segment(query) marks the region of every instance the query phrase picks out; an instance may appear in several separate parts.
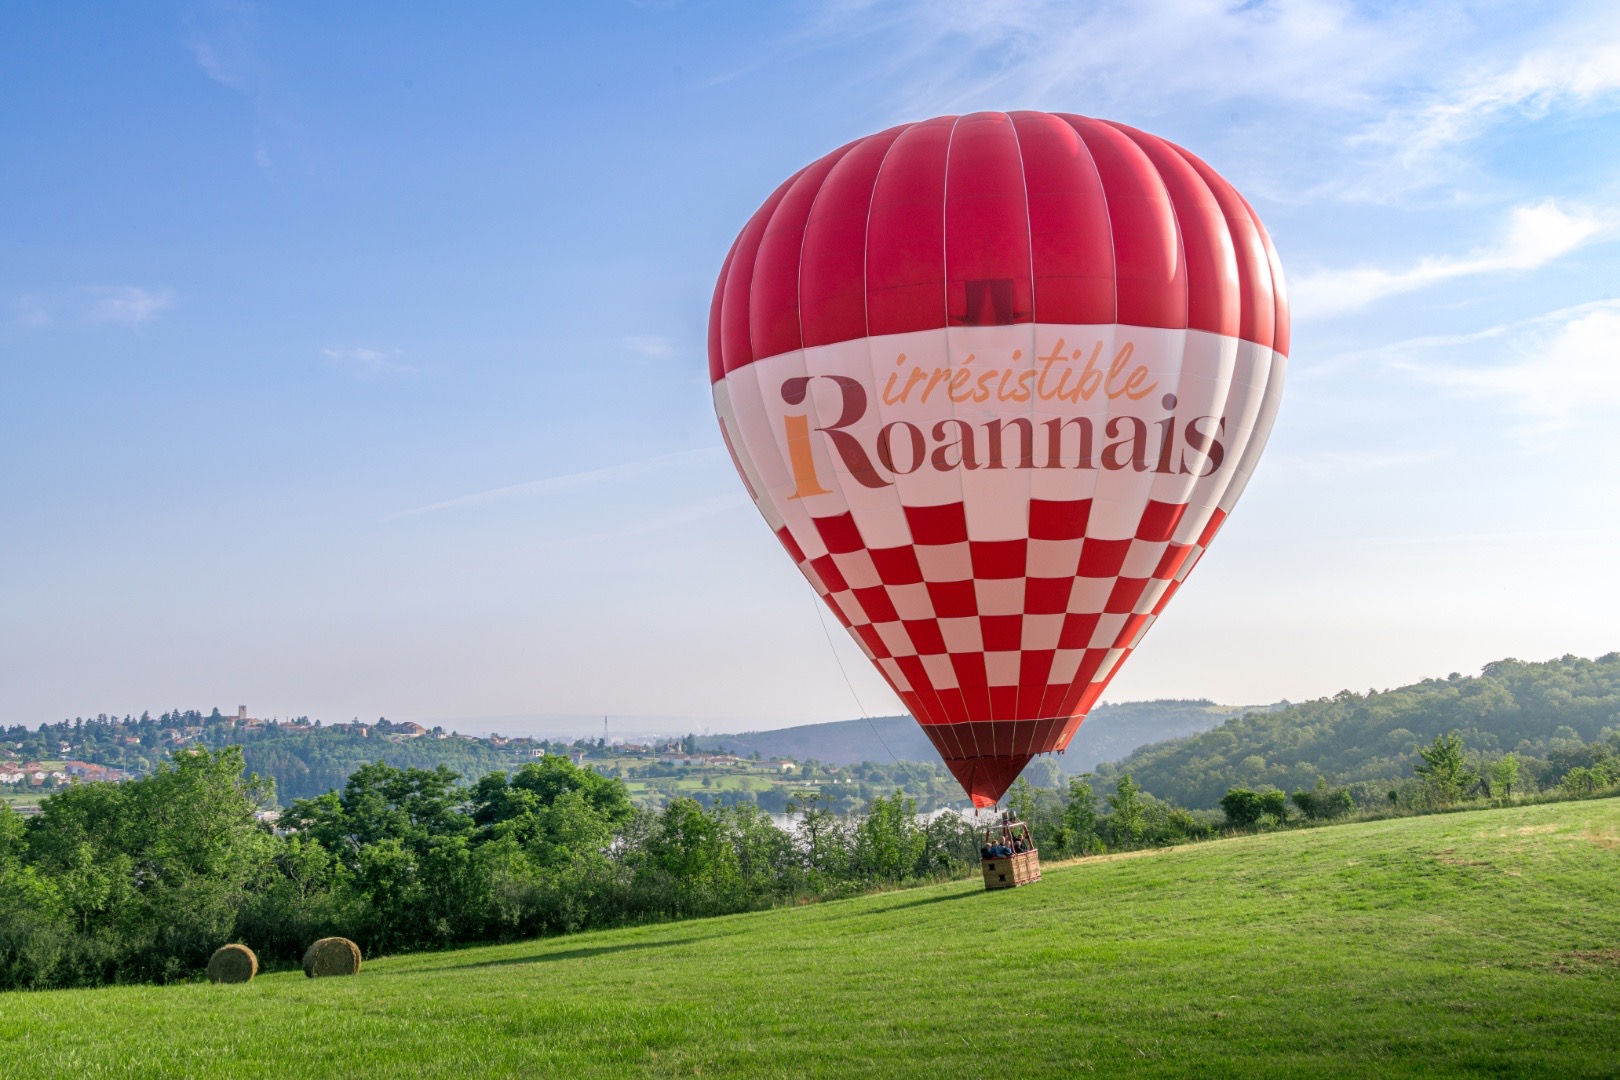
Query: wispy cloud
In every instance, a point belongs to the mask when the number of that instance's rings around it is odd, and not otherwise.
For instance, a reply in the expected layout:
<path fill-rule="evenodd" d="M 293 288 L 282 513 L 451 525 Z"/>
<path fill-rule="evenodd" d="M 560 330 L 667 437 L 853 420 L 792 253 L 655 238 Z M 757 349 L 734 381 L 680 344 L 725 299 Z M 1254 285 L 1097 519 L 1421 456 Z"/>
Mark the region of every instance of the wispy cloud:
<path fill-rule="evenodd" d="M 991 107 L 1063 108 L 1145 124 L 1172 137 L 1198 132 L 1195 148 L 1252 193 L 1283 201 L 1400 202 L 1438 191 L 1474 197 L 1494 179 L 1472 156 L 1475 140 L 1504 124 L 1574 110 L 1607 109 L 1620 100 L 1620 7 L 1563 0 L 1527 7 L 1444 0 L 1421 4 L 1375 4 L 1332 0 L 857 0 L 821 7 L 802 31 L 808 41 L 840 50 L 864 42 L 871 57 L 860 90 L 880 120 L 901 121 L 937 113 Z"/>
<path fill-rule="evenodd" d="M 1390 469 L 1409 468 L 1436 460 L 1441 455 L 1436 451 L 1409 451 L 1373 449 L 1367 450 L 1304 452 L 1298 451 L 1267 464 L 1267 472 L 1283 476 L 1294 475 L 1308 479 L 1339 478 L 1349 475 L 1377 472 Z"/>
<path fill-rule="evenodd" d="M 1563 210 L 1552 199 L 1537 204 L 1518 207 L 1511 212 L 1504 236 L 1496 245 L 1461 256 L 1430 256 L 1399 270 L 1371 266 L 1321 270 L 1299 276 L 1290 282 L 1290 300 L 1293 310 L 1301 317 L 1338 315 L 1359 310 L 1387 297 L 1419 290 L 1448 280 L 1491 273 L 1534 270 L 1610 232 L 1613 224 L 1584 210 Z"/>
<path fill-rule="evenodd" d="M 1562 40 L 1533 49 L 1508 65 L 1467 75 L 1457 84 L 1398 111 L 1363 134 L 1360 139 L 1385 143 L 1398 148 L 1400 157 L 1411 161 L 1442 147 L 1471 139 L 1492 123 L 1509 116 L 1541 117 L 1558 108 L 1582 108 L 1620 97 L 1620 9 L 1610 7 L 1564 32 Z"/>
<path fill-rule="evenodd" d="M 666 337 L 642 335 L 644 336 L 627 336 L 621 339 L 622 343 L 631 350 L 648 358 L 657 360 L 668 359 L 679 355 L 681 350 L 674 340 Z"/>
<path fill-rule="evenodd" d="M 1610 419 L 1620 411 L 1620 298 L 1575 306 L 1465 334 L 1414 338 L 1359 355 L 1378 358 L 1384 367 L 1457 396 L 1493 400 L 1517 420 L 1516 434 L 1535 443 L 1561 432 L 1608 429 L 1608 424 L 1592 425 L 1588 421 Z M 1478 346 L 1491 341 L 1500 361 L 1482 364 Z"/>
<path fill-rule="evenodd" d="M 194 9 L 190 20 L 192 25 L 185 42 L 201 72 L 213 82 L 243 96 L 253 107 L 254 123 L 252 158 L 261 169 L 268 171 L 274 166 L 268 132 L 286 133 L 291 127 L 269 103 L 264 67 L 255 44 L 257 29 L 253 5 L 238 0 L 213 0 Z"/>
<path fill-rule="evenodd" d="M 137 326 L 155 319 L 171 305 L 172 295 L 168 289 L 150 290 L 132 286 L 96 287 L 88 290 L 91 300 L 87 315 L 92 321 L 117 323 L 128 326 Z"/>
<path fill-rule="evenodd" d="M 243 61 L 241 42 L 237 40 L 222 41 L 217 35 L 213 40 L 193 36 L 187 43 L 199 67 L 210 79 L 232 90 L 245 91 L 251 82 Z M 228 57 L 224 54 L 227 49 L 238 55 Z"/>
<path fill-rule="evenodd" d="M 50 324 L 52 320 L 50 307 L 44 298 L 37 295 L 29 294 L 18 297 L 12 302 L 13 314 L 12 323 L 27 327 L 42 327 Z"/>
<path fill-rule="evenodd" d="M 564 538 L 546 546 L 551 547 L 577 544 L 585 542 L 599 543 L 658 533 L 666 533 L 692 523 L 710 518 L 750 504 L 749 500 L 739 484 L 735 490 L 691 501 L 616 529 Z"/>
<path fill-rule="evenodd" d="M 1383 93 L 1383 108 L 1342 140 L 1346 163 L 1313 185 L 1312 194 L 1351 202 L 1401 203 L 1422 192 L 1450 190 L 1468 197 L 1490 184 L 1489 173 L 1474 156 L 1474 143 L 1508 125 L 1535 123 L 1553 115 L 1568 116 L 1611 110 L 1620 104 L 1620 9 L 1610 5 L 1550 5 L 1533 9 L 1539 17 L 1529 26 L 1498 25 L 1471 50 L 1443 40 L 1437 57 Z M 1512 23 L 1513 7 L 1490 13 L 1472 12 L 1470 21 L 1489 27 L 1493 21 Z M 1501 55 L 1503 41 L 1518 45 L 1517 52 Z"/>
<path fill-rule="evenodd" d="M 818 19 L 814 31 L 829 38 L 881 34 L 894 42 L 886 67 L 873 80 L 901 87 L 897 107 L 906 113 L 998 99 L 1037 102 L 1066 98 L 1115 109 L 1154 110 L 1188 98 L 1204 103 L 1252 99 L 1307 101 L 1338 106 L 1364 104 L 1379 84 L 1412 64 L 1440 22 L 1441 11 L 1394 10 L 1375 15 L 1358 5 L 1331 0 L 1233 4 L 1224 0 L 1118 0 L 1081 4 L 1063 0 L 914 0 L 903 3 L 850 3 L 833 6 Z"/>
<path fill-rule="evenodd" d="M 13 324 L 34 328 L 69 323 L 114 324 L 129 327 L 137 327 L 157 319 L 173 305 L 174 295 L 171 289 L 121 286 L 95 286 L 30 293 L 18 297 L 12 302 Z"/>
<path fill-rule="evenodd" d="M 385 375 L 410 373 L 416 371 L 414 367 L 400 363 L 393 358 L 399 355 L 399 350 L 386 350 L 367 347 L 327 347 L 320 351 L 335 365 L 343 368 L 361 377 L 369 378 Z"/>
<path fill-rule="evenodd" d="M 488 505 L 578 491 L 650 475 L 665 470 L 725 457 L 722 447 L 705 447 L 661 455 L 601 468 L 570 473 L 482 491 L 429 504 L 392 515 L 386 520 L 392 520 L 436 512 Z"/>
<path fill-rule="evenodd" d="M 1425 382 L 1463 395 L 1496 399 L 1522 417 L 1521 435 L 1537 436 L 1573 428 L 1589 417 L 1611 418 L 1620 413 L 1620 300 L 1601 305 L 1589 305 L 1564 320 L 1538 321 L 1530 330 L 1512 335 L 1509 362 L 1488 366 L 1456 364 L 1399 364 L 1403 369 Z"/>

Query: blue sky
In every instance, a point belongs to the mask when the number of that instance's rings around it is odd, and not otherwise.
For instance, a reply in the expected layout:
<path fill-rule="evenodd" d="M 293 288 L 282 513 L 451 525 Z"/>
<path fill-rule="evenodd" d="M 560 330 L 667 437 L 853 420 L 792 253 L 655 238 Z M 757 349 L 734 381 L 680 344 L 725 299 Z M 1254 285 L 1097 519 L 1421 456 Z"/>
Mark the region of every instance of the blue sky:
<path fill-rule="evenodd" d="M 509 730 L 610 713 L 621 727 L 752 726 L 852 715 L 860 707 L 883 714 L 898 704 L 836 628 L 831 650 L 812 594 L 756 516 L 718 442 L 703 356 L 708 296 L 731 237 L 778 181 L 836 145 L 898 121 L 984 108 L 1074 111 L 1133 123 L 1200 153 L 1253 201 L 1277 242 L 1295 297 L 1290 385 L 1266 460 L 1220 540 L 1112 685 L 1111 700 L 1186 695 L 1249 703 L 1397 684 L 1511 655 L 1528 659 L 1620 649 L 1620 482 L 1620 9 L 1612 4 L 1157 3 L 959 3 L 474 5 L 6 5 L 0 21 L 0 723 L 244 702 L 258 715 L 364 716 Z"/>

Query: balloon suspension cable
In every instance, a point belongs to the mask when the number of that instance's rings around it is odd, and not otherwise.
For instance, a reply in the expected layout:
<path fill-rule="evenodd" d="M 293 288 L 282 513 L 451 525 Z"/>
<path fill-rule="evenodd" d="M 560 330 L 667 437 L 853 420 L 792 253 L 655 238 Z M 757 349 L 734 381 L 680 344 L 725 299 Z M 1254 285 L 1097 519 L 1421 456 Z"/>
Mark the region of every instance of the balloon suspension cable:
<path fill-rule="evenodd" d="M 825 611 L 818 595 L 813 601 L 824 636 L 837 666 L 863 719 L 867 722 L 874 735 L 894 762 L 920 792 L 925 792 L 929 789 L 918 782 L 904 762 L 900 761 L 879 732 L 855 689 L 834 643 L 825 619 Z"/>

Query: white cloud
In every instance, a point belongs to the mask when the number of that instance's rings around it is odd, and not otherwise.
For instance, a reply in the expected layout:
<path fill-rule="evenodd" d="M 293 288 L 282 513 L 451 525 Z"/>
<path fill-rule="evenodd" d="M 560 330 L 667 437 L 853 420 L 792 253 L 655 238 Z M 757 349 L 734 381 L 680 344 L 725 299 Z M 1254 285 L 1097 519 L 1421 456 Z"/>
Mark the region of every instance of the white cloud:
<path fill-rule="evenodd" d="M 1504 237 L 1497 245 L 1463 256 L 1431 256 L 1399 270 L 1371 266 L 1324 270 L 1299 276 L 1290 282 L 1290 306 L 1301 317 L 1337 315 L 1355 311 L 1390 296 L 1419 290 L 1448 280 L 1491 273 L 1534 270 L 1608 233 L 1611 223 L 1582 210 L 1566 211 L 1549 199 L 1537 204 L 1514 208 Z"/>
<path fill-rule="evenodd" d="M 346 368 L 363 377 L 373 377 L 389 374 L 399 374 L 413 372 L 415 368 L 395 361 L 391 358 L 398 355 L 398 350 L 383 350 L 365 347 L 322 348 L 322 354 L 335 364 Z"/>
<path fill-rule="evenodd" d="M 898 107 L 908 115 L 918 110 L 980 105 L 987 100 L 1040 102 L 1066 98 L 1085 102 L 1082 112 L 1099 107 L 1157 110 L 1174 101 L 1286 100 L 1339 106 L 1363 104 L 1378 85 L 1415 62 L 1445 16 L 1444 8 L 1370 15 L 1349 2 L 1314 0 L 1237 4 L 1221 0 L 1139 0 L 1077 4 L 1067 0 L 928 0 L 901 4 L 846 4 L 833 9 L 815 29 L 825 37 L 878 32 L 895 40 L 887 71 L 875 74 L 885 82 L 904 76 Z"/>
<path fill-rule="evenodd" d="M 565 538 L 550 546 L 561 546 L 583 542 L 600 543 L 652 534 L 663 534 L 679 530 L 684 526 L 750 505 L 750 501 L 739 484 L 735 490 L 691 501 L 617 529 Z"/>
<path fill-rule="evenodd" d="M 1464 335 L 1426 337 L 1398 343 L 1381 350 L 1384 366 L 1461 397 L 1494 400 L 1519 419 L 1518 434 L 1532 440 L 1588 426 L 1594 419 L 1606 427 L 1620 410 L 1620 298 L 1581 305 Z M 1491 341 L 1506 359 L 1493 364 L 1479 363 L 1477 345 Z"/>
<path fill-rule="evenodd" d="M 258 30 L 253 6 L 240 0 L 215 0 L 190 12 L 191 31 L 185 42 L 200 70 L 210 80 L 240 95 L 250 103 L 253 109 L 255 126 L 251 156 L 256 165 L 268 172 L 273 164 L 268 134 L 288 135 L 292 127 L 272 104 L 270 81 L 256 45 Z"/>
<path fill-rule="evenodd" d="M 666 359 L 679 355 L 681 350 L 676 342 L 670 338 L 659 336 L 627 336 L 621 339 L 623 344 L 631 350 L 651 359 L 659 360 Z"/>
<path fill-rule="evenodd" d="M 1610 9 L 1566 32 L 1567 39 L 1534 49 L 1505 67 L 1464 77 L 1456 88 L 1442 91 L 1413 107 L 1398 112 L 1362 136 L 1369 141 L 1381 141 L 1400 148 L 1400 156 L 1410 161 L 1439 148 L 1474 137 L 1485 127 L 1507 115 L 1540 117 L 1555 109 L 1587 107 L 1620 93 L 1620 9 Z"/>
<path fill-rule="evenodd" d="M 43 298 L 35 295 L 24 295 L 13 301 L 13 323 L 28 327 L 41 327 L 51 323 L 51 314 L 47 303 Z"/>
<path fill-rule="evenodd" d="M 478 506 L 577 491 L 648 475 L 670 468 L 720 458 L 725 453 L 721 447 L 705 447 L 671 453 L 605 467 L 556 476 L 483 491 L 433 503 L 391 515 L 390 520 L 446 510 Z"/>
<path fill-rule="evenodd" d="M 192 24 L 192 32 L 185 42 L 198 66 L 208 78 L 234 91 L 249 93 L 257 79 L 257 66 L 252 42 L 255 30 L 252 5 L 234 0 L 218 0 L 193 9 L 188 19 Z"/>
<path fill-rule="evenodd" d="M 1337 478 L 1398 468 L 1404 469 L 1434 461 L 1440 455 L 1433 451 L 1367 450 L 1347 450 L 1343 451 L 1298 451 L 1281 457 L 1273 463 L 1268 462 L 1266 468 L 1269 473 L 1282 477 L 1293 476 L 1309 479 Z"/>
<path fill-rule="evenodd" d="M 1556 326 L 1528 334 L 1514 345 L 1515 360 L 1491 367 L 1463 366 L 1408 368 L 1425 381 L 1461 394 L 1498 399 L 1525 419 L 1521 434 L 1543 434 L 1572 428 L 1589 417 L 1609 419 L 1620 413 L 1620 302 L 1580 314 Z"/>
<path fill-rule="evenodd" d="M 222 58 L 219 50 L 214 43 L 198 39 L 193 39 L 187 43 L 198 65 L 207 77 L 230 89 L 241 91 L 247 87 L 247 80 L 241 72 Z"/>
<path fill-rule="evenodd" d="M 1620 7 L 1547 7 L 1523 9 L 1538 25 L 1512 26 L 1513 8 L 1479 15 L 1477 21 L 1493 30 L 1475 49 L 1445 49 L 1433 58 L 1431 68 L 1412 71 L 1408 85 L 1396 84 L 1384 95 L 1384 108 L 1342 142 L 1350 160 L 1322 178 L 1310 193 L 1346 201 L 1378 203 L 1400 202 L 1421 191 L 1450 189 L 1455 193 L 1489 184 L 1489 176 L 1472 154 L 1475 141 L 1508 125 L 1533 123 L 1551 115 L 1574 116 L 1613 108 L 1620 99 Z M 1503 41 L 1518 47 L 1511 55 L 1500 55 Z M 1488 15 L 1500 17 L 1495 27 Z"/>
<path fill-rule="evenodd" d="M 89 288 L 90 304 L 87 315 L 90 320 L 97 322 L 111 322 L 129 326 L 137 326 L 155 319 L 172 304 L 172 293 L 166 289 L 151 290 L 130 286 Z"/>
<path fill-rule="evenodd" d="M 11 320 L 14 324 L 33 328 L 77 323 L 108 324 L 137 327 L 157 319 L 174 304 L 172 289 L 126 286 L 90 286 L 37 292 L 20 295 L 12 301 L 13 314 Z"/>
<path fill-rule="evenodd" d="M 1251 0 L 870 0 L 833 5 L 817 14 L 804 35 L 833 49 L 864 42 L 870 50 L 866 81 L 856 88 L 882 120 L 897 122 L 939 113 L 984 108 L 1068 109 L 1142 124 L 1161 134 L 1182 138 L 1247 191 L 1283 201 L 1402 202 L 1418 192 L 1489 187 L 1492 175 L 1468 158 L 1473 140 L 1502 124 L 1565 111 L 1609 106 L 1620 83 L 1620 7 L 1566 0 L 1523 7 L 1458 0 L 1378 5 L 1341 0 Z"/>

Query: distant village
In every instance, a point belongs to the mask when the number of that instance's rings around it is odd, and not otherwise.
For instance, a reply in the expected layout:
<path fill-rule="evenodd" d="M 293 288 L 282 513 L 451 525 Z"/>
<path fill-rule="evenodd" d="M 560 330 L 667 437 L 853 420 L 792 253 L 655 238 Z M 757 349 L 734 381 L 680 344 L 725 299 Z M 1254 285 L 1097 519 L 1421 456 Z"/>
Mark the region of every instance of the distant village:
<path fill-rule="evenodd" d="M 720 751 L 698 751 L 693 737 L 633 741 L 609 737 L 554 740 L 524 736 L 472 735 L 411 722 L 374 721 L 326 724 L 309 718 L 267 719 L 250 715 L 247 706 L 239 706 L 234 714 L 174 710 L 158 716 L 81 718 L 32 729 L 17 727 L 0 730 L 0 796 L 24 813 L 36 811 L 38 799 L 63 786 L 86 782 L 117 782 L 149 773 L 176 750 L 191 745 L 244 745 L 250 766 L 273 776 L 283 797 L 302 797 L 338 786 L 355 766 L 374 759 L 429 768 L 442 763 L 466 775 L 519 767 L 522 763 L 552 755 L 567 756 L 574 764 L 630 779 L 644 780 L 702 772 L 795 778 L 817 770 L 815 765 L 784 758 L 759 759 Z M 651 791 L 660 785 L 636 783 L 634 789 Z M 838 767 L 821 766 L 830 779 Z"/>
<path fill-rule="evenodd" d="M 0 760 L 0 784 L 33 789 L 45 789 L 65 783 L 84 781 L 104 781 L 117 782 L 127 779 L 130 774 L 124 770 L 73 760 L 54 761 L 50 766 L 38 761 L 25 762 Z"/>

